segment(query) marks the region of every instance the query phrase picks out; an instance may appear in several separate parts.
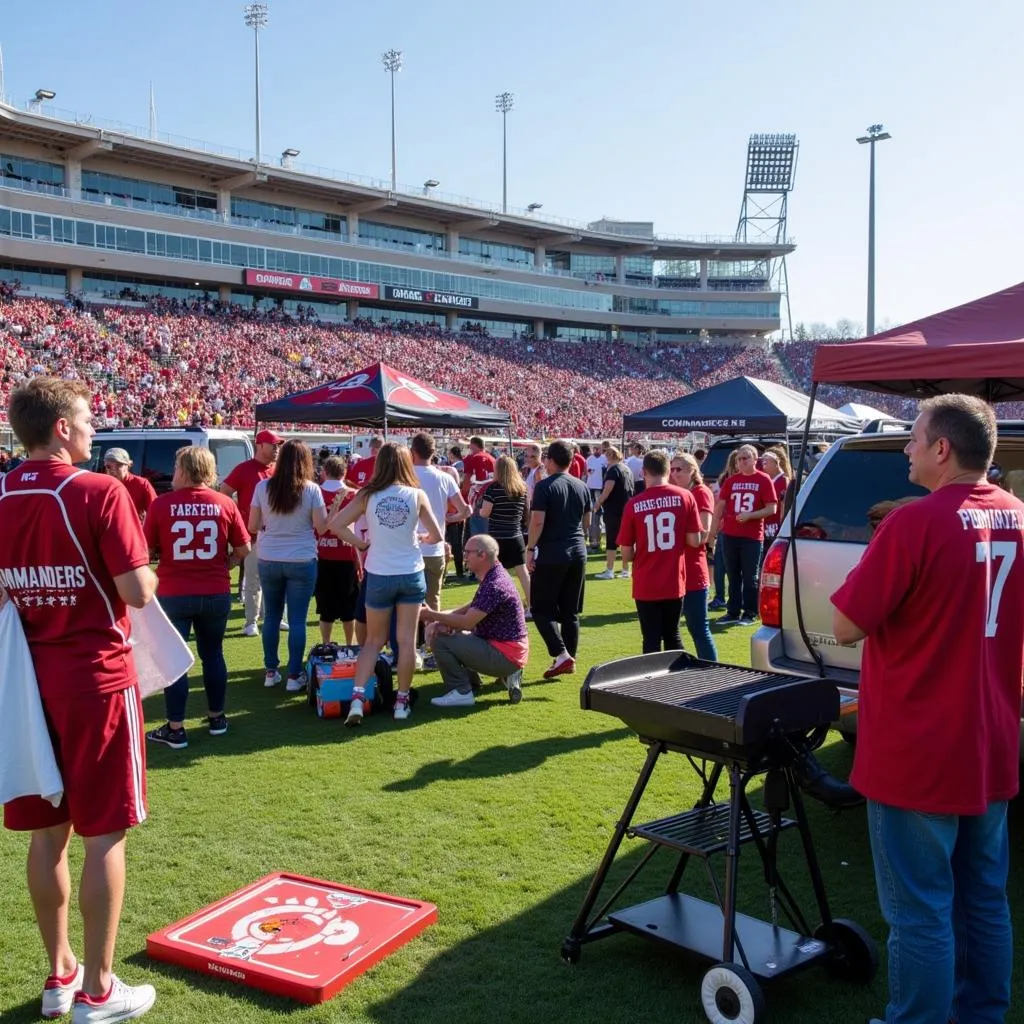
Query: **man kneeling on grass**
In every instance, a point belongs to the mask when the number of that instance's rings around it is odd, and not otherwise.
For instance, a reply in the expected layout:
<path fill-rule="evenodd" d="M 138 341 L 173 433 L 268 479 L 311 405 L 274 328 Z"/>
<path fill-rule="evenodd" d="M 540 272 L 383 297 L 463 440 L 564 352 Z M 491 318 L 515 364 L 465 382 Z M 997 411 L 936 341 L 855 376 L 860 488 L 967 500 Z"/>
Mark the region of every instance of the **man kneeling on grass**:
<path fill-rule="evenodd" d="M 424 607 L 420 610 L 420 619 L 427 623 L 426 644 L 431 647 L 446 690 L 443 696 L 433 698 L 431 704 L 441 707 L 461 707 L 474 705 L 474 689 L 480 686 L 480 674 L 493 676 L 508 689 L 510 703 L 521 701 L 522 670 L 529 657 L 528 636 L 522 603 L 512 577 L 498 561 L 498 543 L 490 535 L 478 534 L 468 540 L 463 552 L 467 567 L 481 583 L 471 602 L 453 611 L 443 612 Z"/>

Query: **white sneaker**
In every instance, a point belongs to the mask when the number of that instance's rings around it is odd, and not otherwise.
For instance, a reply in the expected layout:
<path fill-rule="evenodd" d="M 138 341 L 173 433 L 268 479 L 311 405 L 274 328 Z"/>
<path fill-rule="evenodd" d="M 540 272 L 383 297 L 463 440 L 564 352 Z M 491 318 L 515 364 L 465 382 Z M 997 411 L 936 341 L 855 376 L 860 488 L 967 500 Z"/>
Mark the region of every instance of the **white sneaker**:
<path fill-rule="evenodd" d="M 407 699 L 403 700 L 396 698 L 393 715 L 395 720 L 405 720 L 409 718 L 411 713 L 411 705 L 407 695 L 405 695 Z"/>
<path fill-rule="evenodd" d="M 299 676 L 293 677 L 289 676 L 286 683 L 286 692 L 294 693 L 305 690 L 307 682 L 305 672 L 301 672 Z"/>
<path fill-rule="evenodd" d="M 363 699 L 362 693 L 357 697 L 354 693 L 345 722 L 345 726 L 361 726 L 364 716 Z"/>
<path fill-rule="evenodd" d="M 593 577 L 598 580 L 611 580 L 615 578 L 615 574 L 613 570 L 606 570 L 602 572 L 597 574 Z"/>
<path fill-rule="evenodd" d="M 84 975 L 83 965 L 79 963 L 75 972 L 68 982 L 51 975 L 46 981 L 42 995 L 41 1015 L 46 1018 L 54 1019 L 64 1015 L 71 1011 L 75 995 L 81 988 Z"/>
<path fill-rule="evenodd" d="M 627 569 L 620 572 L 620 578 L 625 579 L 631 579 L 631 571 Z"/>
<path fill-rule="evenodd" d="M 264 684 L 266 688 L 271 688 L 277 685 L 281 682 L 281 676 L 278 670 L 268 670 L 265 674 L 265 680 Z"/>
<path fill-rule="evenodd" d="M 244 625 L 243 635 L 247 637 L 254 637 L 259 636 L 259 628 L 255 623 Z"/>
<path fill-rule="evenodd" d="M 279 626 L 280 631 L 285 632 L 289 631 L 289 624 L 286 620 L 282 619 Z"/>
<path fill-rule="evenodd" d="M 132 987 L 124 984 L 116 976 L 112 976 L 111 990 L 103 997 L 91 997 L 80 991 L 74 997 L 72 1024 L 112 1024 L 137 1018 L 146 1013 L 154 1004 L 157 995 L 153 986 L 146 984 Z"/>
<path fill-rule="evenodd" d="M 466 707 L 475 705 L 475 699 L 471 690 L 469 693 L 462 693 L 457 689 L 452 689 L 443 695 L 431 699 L 431 704 L 438 707 Z"/>

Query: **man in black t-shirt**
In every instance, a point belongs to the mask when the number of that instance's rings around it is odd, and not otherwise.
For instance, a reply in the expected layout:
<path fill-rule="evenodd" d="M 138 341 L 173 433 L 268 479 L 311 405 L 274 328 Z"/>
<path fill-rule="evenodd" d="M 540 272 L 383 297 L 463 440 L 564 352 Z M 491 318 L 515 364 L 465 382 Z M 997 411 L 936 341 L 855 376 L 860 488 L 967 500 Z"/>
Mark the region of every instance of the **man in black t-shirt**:
<path fill-rule="evenodd" d="M 603 509 L 606 527 L 606 570 L 596 575 L 596 579 L 610 580 L 615 577 L 614 567 L 618 544 L 618 533 L 626 503 L 634 495 L 635 483 L 633 475 L 617 448 L 610 446 L 606 452 L 608 467 L 605 472 L 603 488 L 595 504 L 595 514 L 598 509 Z M 623 578 L 629 578 L 630 570 L 624 566 L 621 574 Z"/>
<path fill-rule="evenodd" d="M 554 661 L 544 674 L 545 678 L 574 673 L 579 637 L 579 617 L 582 612 L 586 563 L 586 532 L 589 528 L 592 506 L 590 493 L 585 484 L 567 473 L 573 454 L 571 445 L 558 439 L 549 445 L 545 462 L 546 477 L 537 484 L 534 490 L 527 547 L 527 569 L 534 574 L 531 586 L 531 610 L 533 619 Z"/>

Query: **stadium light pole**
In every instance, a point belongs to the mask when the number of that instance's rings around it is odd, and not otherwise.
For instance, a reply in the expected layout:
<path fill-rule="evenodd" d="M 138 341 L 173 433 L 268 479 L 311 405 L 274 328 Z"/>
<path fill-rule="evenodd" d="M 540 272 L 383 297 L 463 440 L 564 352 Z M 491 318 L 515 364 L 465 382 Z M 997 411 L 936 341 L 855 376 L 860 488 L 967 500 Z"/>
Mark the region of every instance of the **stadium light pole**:
<path fill-rule="evenodd" d="M 259 31 L 266 26 L 268 18 L 268 5 L 264 2 L 254 2 L 246 5 L 244 9 L 244 17 L 245 25 L 254 30 L 255 58 L 255 131 L 256 165 L 261 163 L 261 118 L 260 95 L 260 64 Z"/>
<path fill-rule="evenodd" d="M 506 91 L 497 95 L 495 99 L 495 109 L 502 114 L 503 126 L 503 189 L 502 212 L 507 214 L 507 115 L 514 107 L 514 95 Z"/>
<path fill-rule="evenodd" d="M 870 149 L 868 248 L 867 314 L 866 319 L 866 336 L 872 336 L 875 332 L 875 165 L 875 143 L 890 139 L 891 135 L 885 131 L 882 124 L 873 124 L 867 128 L 868 134 L 857 138 L 858 144 L 868 144 Z"/>
<path fill-rule="evenodd" d="M 397 192 L 396 155 L 395 89 L 395 74 L 402 69 L 402 51 L 391 49 L 382 54 L 382 61 L 385 71 L 390 74 L 391 82 L 391 192 Z"/>

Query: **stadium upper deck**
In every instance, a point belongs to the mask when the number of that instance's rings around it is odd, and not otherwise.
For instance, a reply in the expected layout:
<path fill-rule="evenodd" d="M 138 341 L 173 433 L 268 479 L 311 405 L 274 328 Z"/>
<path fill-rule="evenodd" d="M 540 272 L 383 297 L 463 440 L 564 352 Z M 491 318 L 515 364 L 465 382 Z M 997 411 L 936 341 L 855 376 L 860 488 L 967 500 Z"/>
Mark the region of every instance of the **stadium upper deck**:
<path fill-rule="evenodd" d="M 82 293 L 159 292 L 180 297 L 217 293 L 223 301 L 312 304 L 322 316 L 424 319 L 456 329 L 465 322 L 482 323 L 495 335 L 530 332 L 547 337 L 612 336 L 625 340 L 691 341 L 703 331 L 712 336 L 755 338 L 779 328 L 779 293 L 770 289 L 769 264 L 794 246 L 656 237 L 651 224 L 599 221 L 586 226 L 544 219 L 533 212 L 500 213 L 478 205 L 317 174 L 188 145 L 175 145 L 56 116 L 0 105 L 0 277 Z"/>

